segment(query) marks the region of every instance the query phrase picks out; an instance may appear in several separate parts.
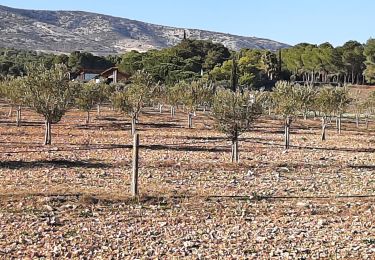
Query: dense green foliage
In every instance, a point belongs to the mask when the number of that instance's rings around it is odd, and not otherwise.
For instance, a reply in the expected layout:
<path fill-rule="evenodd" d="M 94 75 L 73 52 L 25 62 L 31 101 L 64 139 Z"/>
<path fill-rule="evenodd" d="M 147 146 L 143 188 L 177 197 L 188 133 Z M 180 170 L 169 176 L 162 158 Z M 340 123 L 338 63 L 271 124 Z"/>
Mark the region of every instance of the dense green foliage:
<path fill-rule="evenodd" d="M 143 69 L 152 75 L 155 80 L 171 84 L 175 83 L 181 80 L 188 80 L 200 78 L 202 71 L 206 73 L 210 71 L 217 65 L 221 65 L 222 62 L 230 58 L 230 51 L 221 44 L 215 44 L 209 41 L 187 40 L 183 40 L 181 43 L 173 47 L 160 50 L 152 50 L 145 53 L 139 53 L 135 51 L 129 52 L 123 55 L 119 68 L 123 71 L 131 74 L 138 70 Z"/>
<path fill-rule="evenodd" d="M 22 76 L 26 74 L 27 70 L 24 64 L 35 63 L 43 64 L 47 68 L 51 68 L 55 64 L 63 64 L 67 66 L 71 72 L 74 72 L 84 68 L 102 70 L 106 69 L 115 65 L 112 61 L 114 57 L 107 57 L 107 58 L 95 56 L 90 53 L 73 52 L 69 56 L 65 54 L 57 55 L 44 53 L 40 52 L 20 50 L 5 48 L 0 48 L 0 77 L 11 76 Z"/>
<path fill-rule="evenodd" d="M 240 89 L 258 89 L 262 87 L 271 88 L 277 80 L 286 80 L 324 84 L 329 83 L 342 84 L 346 83 L 357 84 L 367 83 L 371 84 L 375 82 L 375 39 L 370 39 L 365 45 L 355 41 L 349 41 L 342 46 L 334 47 L 328 43 L 317 45 L 302 43 L 290 48 L 281 50 L 275 53 L 265 50 L 257 50 L 243 49 L 237 52 L 231 52 L 221 44 L 198 40 L 185 39 L 175 46 L 159 50 L 153 50 L 143 53 L 132 51 L 119 56 L 98 57 L 89 53 L 73 52 L 69 55 L 62 54 L 58 55 L 11 49 L 0 49 L 0 76 L 20 76 L 26 73 L 24 64 L 31 62 L 38 62 L 49 68 L 54 64 L 65 64 L 73 73 L 82 69 L 104 70 L 113 66 L 118 66 L 121 71 L 131 75 L 139 70 L 143 70 L 150 74 L 154 81 L 172 85 L 182 80 L 189 81 L 205 78 L 227 88 L 233 88 L 233 83 Z"/>
<path fill-rule="evenodd" d="M 363 73 L 365 68 L 364 46 L 356 41 L 349 41 L 342 46 L 335 48 L 330 44 L 326 43 L 319 45 L 315 45 L 303 43 L 282 51 L 283 70 L 290 74 L 292 80 L 308 82 L 335 83 L 345 83 L 360 84 L 364 83 Z"/>

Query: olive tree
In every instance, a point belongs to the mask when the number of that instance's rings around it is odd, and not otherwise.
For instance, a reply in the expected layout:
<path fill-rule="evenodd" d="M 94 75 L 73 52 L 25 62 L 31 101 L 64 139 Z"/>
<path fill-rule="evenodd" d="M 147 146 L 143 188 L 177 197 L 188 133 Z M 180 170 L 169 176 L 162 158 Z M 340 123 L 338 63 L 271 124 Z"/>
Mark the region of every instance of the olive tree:
<path fill-rule="evenodd" d="M 17 127 L 21 126 L 21 121 L 22 105 L 24 101 L 24 94 L 22 78 L 7 78 L 1 85 L 1 90 L 2 94 L 10 105 L 12 110 L 13 107 L 17 107 L 16 121 Z M 10 114 L 11 116 L 11 111 Z"/>
<path fill-rule="evenodd" d="M 274 90 L 273 88 L 272 97 L 275 105 L 275 109 L 276 113 L 282 116 L 284 121 L 284 139 L 285 149 L 289 149 L 290 145 L 290 129 L 293 117 L 294 117 L 298 110 L 298 105 L 297 100 L 295 96 L 295 90 L 294 86 L 287 82 L 283 81 L 280 81 L 276 83 Z"/>
<path fill-rule="evenodd" d="M 272 92 L 266 91 L 257 91 L 256 94 L 256 98 L 261 105 L 264 112 L 265 114 L 267 110 L 267 113 L 270 117 L 273 109 L 274 111 L 275 106 L 274 101 L 272 97 Z"/>
<path fill-rule="evenodd" d="M 52 124 L 58 123 L 73 104 L 77 88 L 77 84 L 73 83 L 69 81 L 69 73 L 68 68 L 64 65 L 54 65 L 49 69 L 41 64 L 36 65 L 30 63 L 27 67 L 27 76 L 23 78 L 24 103 L 29 106 L 37 113 L 43 116 L 45 121 L 45 134 L 44 145 L 50 145 L 52 135 L 51 128 Z"/>
<path fill-rule="evenodd" d="M 375 115 L 375 91 L 372 91 L 368 97 L 367 98 L 364 104 L 365 108 L 364 107 L 366 119 L 366 129 L 368 129 L 369 123 L 369 117 Z"/>
<path fill-rule="evenodd" d="M 165 104 L 168 102 L 166 93 L 167 89 L 166 85 L 158 83 L 157 85 L 156 83 L 154 90 L 153 89 L 153 94 L 151 98 L 151 102 L 154 104 L 157 103 L 158 105 L 159 113 L 162 114 L 164 105 Z"/>
<path fill-rule="evenodd" d="M 174 84 L 172 85 L 168 85 L 166 89 L 166 102 L 170 107 L 170 111 L 171 117 L 174 117 L 176 112 L 176 108 L 181 100 L 182 92 L 183 91 L 180 87 L 180 84 Z"/>
<path fill-rule="evenodd" d="M 336 109 L 335 90 L 333 87 L 329 86 L 325 86 L 325 87 L 320 88 L 316 99 L 317 105 L 319 109 L 322 114 L 322 129 L 321 140 L 324 141 L 326 140 L 326 138 L 327 119 L 332 116 Z"/>
<path fill-rule="evenodd" d="M 144 71 L 137 71 L 130 79 L 130 84 L 124 86 L 124 88 L 117 91 L 112 98 L 113 103 L 116 108 L 123 112 L 130 114 L 131 118 L 131 133 L 134 134 L 136 130 L 136 125 L 138 117 L 142 109 L 150 100 L 153 94 L 155 87 L 151 75 Z"/>
<path fill-rule="evenodd" d="M 199 105 L 205 104 L 209 103 L 212 96 L 213 91 L 212 90 L 213 88 L 211 83 L 205 80 L 201 79 L 201 80 L 192 81 L 190 84 L 183 81 L 178 83 L 180 90 L 182 94 L 182 102 L 188 110 L 188 128 L 192 128 L 193 124 L 192 123 L 192 118 L 198 108 Z"/>
<path fill-rule="evenodd" d="M 356 91 L 352 91 L 351 95 L 352 99 L 351 106 L 351 111 L 354 112 L 355 116 L 355 123 L 357 128 L 359 128 L 360 119 L 360 115 L 363 113 L 364 105 L 364 104 L 361 92 L 358 90 Z"/>
<path fill-rule="evenodd" d="M 89 82 L 81 85 L 76 97 L 75 102 L 78 108 L 86 112 L 87 113 L 86 120 L 86 124 L 90 124 L 90 111 L 104 99 L 104 84 L 98 84 L 94 82 Z"/>
<path fill-rule="evenodd" d="M 314 107 L 314 101 L 316 97 L 317 93 L 317 89 L 310 85 L 305 85 L 299 86 L 301 85 L 297 85 L 295 86 L 294 87 L 294 94 L 296 101 L 298 110 L 302 113 L 305 120 L 307 119 L 307 115 L 309 111 L 311 111 Z"/>
<path fill-rule="evenodd" d="M 226 134 L 231 141 L 231 146 L 232 150 L 231 157 L 232 162 L 239 162 L 238 145 L 238 137 L 245 131 L 251 128 L 254 121 L 261 113 L 261 107 L 252 96 L 249 91 L 245 91 L 242 93 L 238 91 L 234 92 L 228 89 L 226 90 L 220 89 L 217 92 L 213 99 L 212 115 L 216 123 L 217 129 Z"/>
<path fill-rule="evenodd" d="M 341 134 L 341 125 L 342 114 L 345 113 L 348 107 L 352 100 L 349 95 L 349 90 L 345 87 L 335 87 L 333 93 L 334 97 L 334 104 L 336 108 L 335 110 L 336 116 L 336 125 L 338 133 Z"/>
<path fill-rule="evenodd" d="M 113 84 L 106 84 L 105 82 L 101 81 L 98 83 L 97 84 L 98 91 L 97 102 L 97 117 L 100 117 L 101 115 L 101 105 L 105 102 L 109 101 L 110 95 L 112 95 L 114 87 Z"/>

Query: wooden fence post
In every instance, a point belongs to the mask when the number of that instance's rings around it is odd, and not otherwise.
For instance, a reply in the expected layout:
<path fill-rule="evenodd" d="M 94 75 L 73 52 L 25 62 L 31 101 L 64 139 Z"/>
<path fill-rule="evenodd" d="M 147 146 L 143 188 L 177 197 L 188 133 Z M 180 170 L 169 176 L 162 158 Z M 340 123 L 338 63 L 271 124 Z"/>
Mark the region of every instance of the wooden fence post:
<path fill-rule="evenodd" d="M 138 190 L 138 172 L 139 152 L 139 134 L 134 134 L 133 149 L 133 163 L 131 181 L 131 193 L 132 197 L 137 197 L 139 193 Z"/>

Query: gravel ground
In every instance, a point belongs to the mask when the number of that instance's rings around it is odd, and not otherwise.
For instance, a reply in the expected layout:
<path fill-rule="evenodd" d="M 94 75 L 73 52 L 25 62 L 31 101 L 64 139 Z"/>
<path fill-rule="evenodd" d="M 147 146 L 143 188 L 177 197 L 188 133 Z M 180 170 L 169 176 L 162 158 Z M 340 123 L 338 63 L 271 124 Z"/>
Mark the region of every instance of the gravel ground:
<path fill-rule="evenodd" d="M 253 130 L 240 136 L 240 162 L 237 166 L 230 163 L 230 145 L 223 135 L 215 131 L 209 117 L 201 112 L 194 119 L 194 129 L 186 129 L 186 115 L 181 111 L 172 119 L 167 112 L 160 114 L 149 109 L 140 118 L 139 132 L 141 139 L 140 162 L 140 199 L 130 199 L 129 189 L 131 164 L 131 140 L 129 121 L 123 116 L 105 108 L 101 118 L 96 119 L 88 126 L 84 125 L 85 115 L 78 111 L 69 112 L 59 124 L 53 126 L 53 146 L 43 147 L 43 125 L 39 116 L 25 110 L 23 127 L 17 128 L 12 120 L 6 117 L 7 107 L 0 107 L 0 259 L 149 259 L 173 259 L 177 258 L 202 259 L 375 259 L 374 201 L 375 197 L 375 125 L 373 121 L 367 131 L 363 124 L 357 130 L 354 121 L 344 120 L 343 133 L 339 136 L 333 126 L 329 128 L 326 142 L 320 142 L 319 120 L 298 120 L 293 124 L 291 136 L 292 148 L 284 152 L 281 119 L 261 118 Z"/>

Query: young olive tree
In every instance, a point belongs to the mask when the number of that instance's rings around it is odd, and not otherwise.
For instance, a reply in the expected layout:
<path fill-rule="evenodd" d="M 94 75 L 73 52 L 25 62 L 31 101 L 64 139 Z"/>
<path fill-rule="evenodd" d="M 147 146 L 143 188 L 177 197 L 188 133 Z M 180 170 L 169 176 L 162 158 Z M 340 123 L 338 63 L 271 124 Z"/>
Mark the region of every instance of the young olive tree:
<path fill-rule="evenodd" d="M 316 99 L 317 105 L 320 109 L 320 111 L 322 115 L 322 129 L 321 140 L 324 141 L 326 140 L 326 138 L 327 119 L 332 116 L 336 109 L 335 90 L 334 88 L 329 86 L 325 86 L 325 87 L 320 88 Z"/>
<path fill-rule="evenodd" d="M 266 113 L 266 110 L 269 116 L 271 116 L 272 110 L 274 110 L 275 106 L 274 101 L 272 97 L 272 92 L 266 91 L 260 91 L 256 92 L 256 97 L 257 101 L 261 104 L 263 112 Z"/>
<path fill-rule="evenodd" d="M 290 149 L 290 129 L 293 117 L 294 117 L 298 110 L 297 100 L 295 96 L 295 90 L 294 86 L 287 82 L 283 81 L 276 82 L 275 88 L 273 89 L 272 96 L 275 106 L 276 113 L 282 116 L 284 121 L 284 139 L 285 149 Z"/>
<path fill-rule="evenodd" d="M 131 83 L 127 85 L 122 89 L 115 93 L 112 99 L 114 106 L 121 111 L 130 114 L 131 118 L 131 133 L 134 134 L 136 130 L 136 125 L 138 117 L 142 109 L 151 99 L 155 89 L 153 81 L 151 75 L 144 71 L 137 71 L 130 79 Z"/>
<path fill-rule="evenodd" d="M 87 113 L 86 120 L 86 124 L 90 124 L 90 111 L 104 99 L 104 88 L 103 90 L 104 85 L 102 84 L 97 83 L 93 82 L 89 82 L 87 83 L 81 84 L 75 100 L 75 104 L 76 104 L 78 108 L 86 112 Z"/>
<path fill-rule="evenodd" d="M 294 87 L 294 94 L 296 101 L 298 110 L 302 113 L 305 120 L 307 119 L 308 112 L 312 110 L 314 107 L 314 101 L 316 97 L 317 93 L 317 89 L 310 85 L 306 85 L 300 86 L 298 85 Z"/>
<path fill-rule="evenodd" d="M 355 123 L 357 128 L 359 128 L 360 115 L 362 114 L 364 105 L 363 102 L 361 95 L 361 93 L 358 89 L 357 91 L 353 91 L 351 95 L 352 97 L 351 110 L 354 112 L 355 116 Z"/>
<path fill-rule="evenodd" d="M 109 99 L 113 92 L 113 87 L 115 86 L 110 86 L 114 84 L 111 84 L 109 85 L 102 81 L 101 80 L 98 84 L 97 82 L 98 89 L 97 106 L 97 117 L 100 117 L 101 115 L 101 105 L 105 102 L 109 101 Z"/>
<path fill-rule="evenodd" d="M 163 110 L 164 104 L 166 104 L 168 100 L 167 99 L 166 90 L 167 92 L 166 86 L 163 84 L 159 84 L 161 83 L 157 84 L 156 85 L 154 89 L 153 94 L 151 98 L 151 102 L 154 104 L 157 103 L 158 105 L 159 113 L 162 114 Z"/>
<path fill-rule="evenodd" d="M 202 90 L 201 88 L 200 97 L 200 105 L 203 106 L 203 112 L 206 112 L 207 108 L 211 108 L 213 103 L 213 98 L 216 91 L 216 89 L 214 85 L 211 81 L 203 81 Z"/>
<path fill-rule="evenodd" d="M 172 85 L 168 85 L 166 89 L 166 102 L 170 107 L 170 111 L 171 117 L 174 117 L 176 112 L 176 108 L 180 102 L 183 91 L 180 87 L 180 84 L 176 84 Z"/>
<path fill-rule="evenodd" d="M 231 157 L 232 162 L 239 162 L 238 143 L 238 137 L 245 131 L 251 128 L 254 121 L 261 113 L 261 108 L 260 104 L 256 102 L 250 92 L 246 91 L 242 93 L 238 91 L 234 92 L 231 90 L 228 89 L 224 90 L 218 90 L 213 100 L 212 114 L 217 126 L 218 130 L 226 134 L 231 141 L 231 146 L 232 150 Z"/>
<path fill-rule="evenodd" d="M 182 102 L 188 110 L 188 128 L 192 128 L 193 124 L 192 123 L 192 118 L 198 108 L 199 105 L 210 102 L 212 95 L 212 87 L 211 83 L 210 83 L 205 80 L 197 80 L 193 81 L 189 84 L 185 82 L 180 82 L 178 83 L 182 93 Z"/>
<path fill-rule="evenodd" d="M 349 90 L 345 87 L 336 87 L 333 92 L 334 98 L 334 102 L 336 109 L 335 108 L 336 118 L 336 125 L 338 134 L 341 134 L 341 130 L 342 122 L 341 124 L 342 118 L 342 114 L 345 113 L 348 107 L 352 100 L 349 95 Z"/>
<path fill-rule="evenodd" d="M 77 84 L 73 83 L 69 81 L 69 73 L 68 68 L 64 65 L 54 65 L 49 69 L 42 65 L 29 64 L 27 67 L 27 76 L 23 78 L 23 84 L 25 104 L 31 107 L 37 113 L 43 116 L 45 120 L 45 134 L 44 145 L 50 145 L 52 136 L 51 129 L 52 124 L 58 123 L 72 105 L 75 98 L 77 88 Z"/>
<path fill-rule="evenodd" d="M 375 90 L 374 92 L 373 90 L 367 98 L 364 104 L 364 108 L 366 121 L 366 129 L 368 129 L 369 125 L 369 117 L 375 115 Z"/>
<path fill-rule="evenodd" d="M 24 102 L 24 96 L 23 83 L 22 78 L 7 78 L 1 85 L 1 90 L 2 94 L 10 105 L 12 110 L 13 107 L 17 107 L 16 122 L 16 124 L 19 128 L 21 125 L 21 121 L 22 105 Z"/>

